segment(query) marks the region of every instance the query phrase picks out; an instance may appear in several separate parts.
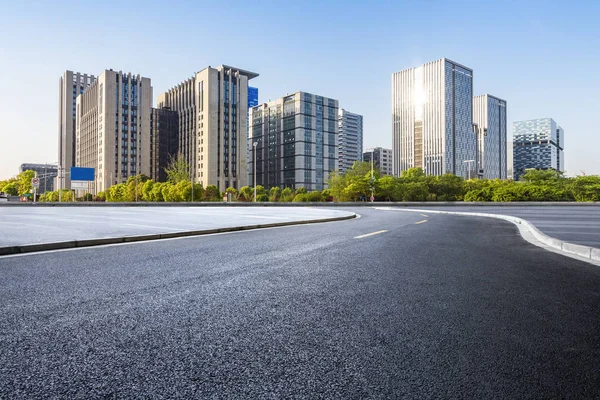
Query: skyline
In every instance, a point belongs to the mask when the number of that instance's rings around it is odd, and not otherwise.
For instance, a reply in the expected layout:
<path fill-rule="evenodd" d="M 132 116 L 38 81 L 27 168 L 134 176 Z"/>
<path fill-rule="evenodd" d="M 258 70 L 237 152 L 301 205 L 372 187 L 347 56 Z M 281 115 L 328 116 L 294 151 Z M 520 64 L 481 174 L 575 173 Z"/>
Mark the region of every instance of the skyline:
<path fill-rule="evenodd" d="M 379 2 L 374 6 L 361 5 L 344 7 L 338 2 L 274 5 L 269 11 L 241 2 L 206 6 L 181 2 L 169 5 L 157 2 L 132 2 L 125 5 L 109 0 L 104 9 L 90 9 L 79 3 L 70 1 L 55 5 L 38 2 L 8 3 L 1 17 L 3 36 L 12 38 L 0 50 L 0 55 L 5 62 L 0 67 L 4 95 L 0 101 L 0 117 L 4 123 L 0 135 L 0 179 L 16 175 L 20 164 L 57 161 L 58 135 L 58 80 L 65 70 L 99 75 L 105 68 L 142 75 L 152 79 L 154 107 L 159 95 L 203 68 L 225 64 L 260 73 L 251 85 L 259 88 L 259 104 L 299 91 L 303 91 L 337 99 L 341 108 L 364 116 L 364 147 L 392 147 L 391 78 L 393 73 L 441 58 L 448 58 L 474 70 L 474 95 L 490 94 L 505 99 L 508 104 L 508 140 L 512 140 L 512 122 L 551 117 L 565 129 L 565 161 L 567 175 L 600 174 L 597 150 L 600 146 L 600 130 L 594 122 L 595 108 L 591 96 L 600 90 L 599 80 L 594 78 L 600 55 L 589 50 L 600 47 L 600 31 L 593 22 L 600 6 L 589 1 L 567 6 L 556 2 L 505 3 L 480 5 L 476 2 L 428 2 L 429 7 L 420 4 Z M 504 28 L 489 34 L 480 33 L 477 23 L 484 15 L 489 23 L 484 26 Z M 223 15 L 232 20 L 225 30 L 221 29 Z M 132 16 L 121 21 L 114 20 L 116 16 Z M 416 21 L 428 21 L 427 30 Z M 446 17 L 457 23 L 448 26 Z"/>

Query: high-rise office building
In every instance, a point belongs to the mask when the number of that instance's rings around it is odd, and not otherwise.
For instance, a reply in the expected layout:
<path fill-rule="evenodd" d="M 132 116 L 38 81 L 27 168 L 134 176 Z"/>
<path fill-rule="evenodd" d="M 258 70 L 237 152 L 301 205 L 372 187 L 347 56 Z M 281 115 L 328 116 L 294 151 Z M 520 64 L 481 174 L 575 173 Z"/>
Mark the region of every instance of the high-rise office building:
<path fill-rule="evenodd" d="M 223 65 L 216 68 L 208 67 L 197 73 L 192 77 L 159 96 L 158 103 L 159 108 L 167 107 L 179 113 L 179 147 L 178 152 L 190 166 L 193 179 L 204 186 L 215 185 L 223 191 L 228 187 L 240 188 L 246 184 L 246 155 L 248 100 L 248 81 L 258 76 L 258 74 L 229 66 Z"/>
<path fill-rule="evenodd" d="M 564 157 L 563 153 L 564 145 L 564 130 L 551 118 L 522 121 L 513 122 L 513 149 L 514 179 L 517 180 L 524 174 L 526 169 L 553 169 L 559 171 L 564 172 Z"/>
<path fill-rule="evenodd" d="M 75 120 L 76 106 L 76 97 L 87 89 L 96 79 L 93 75 L 70 71 L 65 71 L 63 75 L 59 80 L 59 102 L 58 135 L 58 165 L 62 168 L 61 179 L 57 181 L 57 189 L 62 186 L 62 188 L 70 188 L 70 177 L 68 173 L 71 167 L 75 166 L 76 156 Z"/>
<path fill-rule="evenodd" d="M 379 170 L 381 175 L 393 175 L 393 154 L 392 149 L 390 149 L 379 147 L 377 147 L 363 153 L 363 161 L 371 163 L 372 158 L 373 160 L 373 167 Z"/>
<path fill-rule="evenodd" d="M 394 159 L 394 174 L 399 175 L 402 171 L 414 167 L 420 167 L 429 175 L 440 175 L 449 172 L 462 177 L 475 176 L 476 138 L 473 128 L 473 70 L 445 58 L 392 74 L 393 147 Z"/>
<path fill-rule="evenodd" d="M 164 182 L 168 179 L 165 169 L 169 164 L 172 159 L 176 159 L 178 153 L 179 117 L 177 112 L 166 108 L 159 109 L 153 108 L 151 113 L 150 148 L 150 178 L 159 182 Z"/>
<path fill-rule="evenodd" d="M 258 88 L 254 87 L 248 87 L 248 110 L 255 106 L 259 105 L 258 96 Z M 246 156 L 246 160 L 249 160 L 250 154 L 250 144 L 249 131 L 250 123 L 248 118 L 247 129 L 247 135 Z M 248 183 L 249 177 L 249 172 L 247 167 L 246 169 L 246 178 Z"/>
<path fill-rule="evenodd" d="M 150 79 L 130 74 L 109 70 L 105 70 L 76 100 L 76 158 L 78 166 L 96 168 L 95 191 L 103 191 L 113 185 L 126 181 L 128 177 L 140 174 L 150 175 L 150 124 L 153 92 Z"/>
<path fill-rule="evenodd" d="M 358 114 L 352 113 L 344 109 L 339 109 L 338 132 L 338 169 L 340 173 L 344 173 L 347 169 L 351 168 L 355 161 L 362 161 L 363 139 L 363 116 Z"/>
<path fill-rule="evenodd" d="M 473 114 L 473 120 L 475 129 L 477 136 L 477 154 L 476 163 L 479 176 L 488 179 L 507 179 L 507 110 L 506 101 L 487 94 L 474 97 Z"/>
<path fill-rule="evenodd" d="M 338 100 L 302 92 L 297 92 L 277 100 L 254 107 L 250 111 L 250 133 L 251 143 L 257 143 L 250 151 L 249 167 L 250 183 L 254 182 L 254 157 L 256 157 L 256 183 L 268 189 L 275 187 L 296 189 L 302 186 L 308 190 L 323 190 L 331 172 L 337 170 L 337 162 Z"/>

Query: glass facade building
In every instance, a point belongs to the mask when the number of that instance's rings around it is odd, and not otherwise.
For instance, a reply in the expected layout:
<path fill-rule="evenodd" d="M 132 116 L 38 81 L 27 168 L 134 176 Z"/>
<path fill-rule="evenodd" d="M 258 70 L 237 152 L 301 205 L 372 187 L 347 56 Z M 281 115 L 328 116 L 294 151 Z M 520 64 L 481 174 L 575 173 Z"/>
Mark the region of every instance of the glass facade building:
<path fill-rule="evenodd" d="M 268 189 L 275 187 L 296 189 L 302 187 L 308 190 L 324 190 L 330 172 L 337 170 L 338 101 L 328 98 L 303 92 L 297 92 L 272 102 L 253 107 L 250 111 L 250 142 L 258 144 L 250 149 L 250 156 L 248 164 L 249 178 L 252 185 L 254 181 L 254 158 L 256 158 L 256 183 Z"/>
<path fill-rule="evenodd" d="M 564 157 L 563 153 L 564 145 L 564 130 L 551 118 L 522 121 L 513 122 L 513 159 L 514 179 L 517 180 L 524 174 L 526 169 L 553 169 L 559 171 L 564 172 Z"/>
<path fill-rule="evenodd" d="M 476 162 L 479 176 L 486 179 L 507 179 L 507 112 L 506 101 L 487 94 L 474 97 L 473 121 L 477 136 L 477 157 Z"/>
<path fill-rule="evenodd" d="M 151 122 L 150 139 L 151 143 L 150 154 L 150 178 L 155 181 L 164 182 L 168 179 L 164 168 L 167 167 L 171 159 L 177 157 L 179 144 L 178 138 L 179 128 L 179 117 L 177 112 L 166 108 L 158 109 L 153 107 L 151 115 Z"/>
<path fill-rule="evenodd" d="M 56 164 L 43 164 L 25 163 L 20 165 L 19 171 L 20 173 L 29 170 L 35 171 L 39 180 L 39 187 L 37 190 L 37 194 L 43 194 L 46 192 L 50 192 L 54 190 L 54 180 L 57 176 L 58 172 L 58 168 Z"/>
<path fill-rule="evenodd" d="M 339 109 L 338 132 L 338 172 L 343 173 L 353 165 L 357 161 L 362 161 L 363 137 L 363 116 L 358 114 L 352 113 L 343 109 Z"/>
<path fill-rule="evenodd" d="M 441 175 L 448 172 L 462 177 L 475 176 L 475 162 L 467 162 L 476 158 L 476 136 L 473 129 L 473 70 L 447 59 L 440 59 L 417 67 L 394 73 L 392 77 L 392 99 L 394 174 L 398 175 L 404 170 L 415 167 L 420 167 L 429 175 Z"/>

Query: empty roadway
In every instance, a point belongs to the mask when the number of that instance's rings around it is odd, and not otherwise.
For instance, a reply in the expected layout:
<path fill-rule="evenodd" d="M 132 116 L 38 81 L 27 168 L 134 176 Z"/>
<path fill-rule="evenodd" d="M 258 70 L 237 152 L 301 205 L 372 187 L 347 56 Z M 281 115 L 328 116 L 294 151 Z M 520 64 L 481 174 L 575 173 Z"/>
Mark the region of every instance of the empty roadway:
<path fill-rule="evenodd" d="M 5 257 L 0 257 L 0 398 L 312 398 L 593 398 L 599 396 L 600 332 L 600 268 L 540 249 L 522 240 L 515 226 L 496 219 L 384 211 L 361 207 L 362 218 L 338 222 Z"/>

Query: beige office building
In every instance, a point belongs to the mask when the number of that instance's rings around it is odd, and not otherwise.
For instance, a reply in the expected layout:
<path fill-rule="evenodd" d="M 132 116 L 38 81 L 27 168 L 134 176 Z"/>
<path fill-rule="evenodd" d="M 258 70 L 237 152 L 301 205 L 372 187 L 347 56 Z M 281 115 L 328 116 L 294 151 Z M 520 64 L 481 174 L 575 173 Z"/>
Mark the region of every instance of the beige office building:
<path fill-rule="evenodd" d="M 76 148 L 75 129 L 76 119 L 75 115 L 76 109 L 76 100 L 77 96 L 83 93 L 96 79 L 93 75 L 70 71 L 65 71 L 63 75 L 59 80 L 59 104 L 58 127 L 58 167 L 63 171 L 59 175 L 62 179 L 57 179 L 54 186 L 56 189 L 63 188 L 70 188 L 70 179 L 69 175 L 70 167 L 76 166 Z"/>
<path fill-rule="evenodd" d="M 95 192 L 103 191 L 113 185 L 124 182 L 131 176 L 142 174 L 150 176 L 150 124 L 153 91 L 150 79 L 127 73 L 105 70 L 89 88 L 76 99 L 76 166 L 96 168 Z"/>
<path fill-rule="evenodd" d="M 159 96 L 158 101 L 158 108 L 168 107 L 179 113 L 179 152 L 190 165 L 190 176 L 205 187 L 209 185 L 216 185 L 222 192 L 228 187 L 240 188 L 247 185 L 246 168 L 246 161 L 248 101 L 248 81 L 259 74 L 228 66 L 222 65 L 216 68 L 208 67 L 198 72 L 194 76 Z"/>

